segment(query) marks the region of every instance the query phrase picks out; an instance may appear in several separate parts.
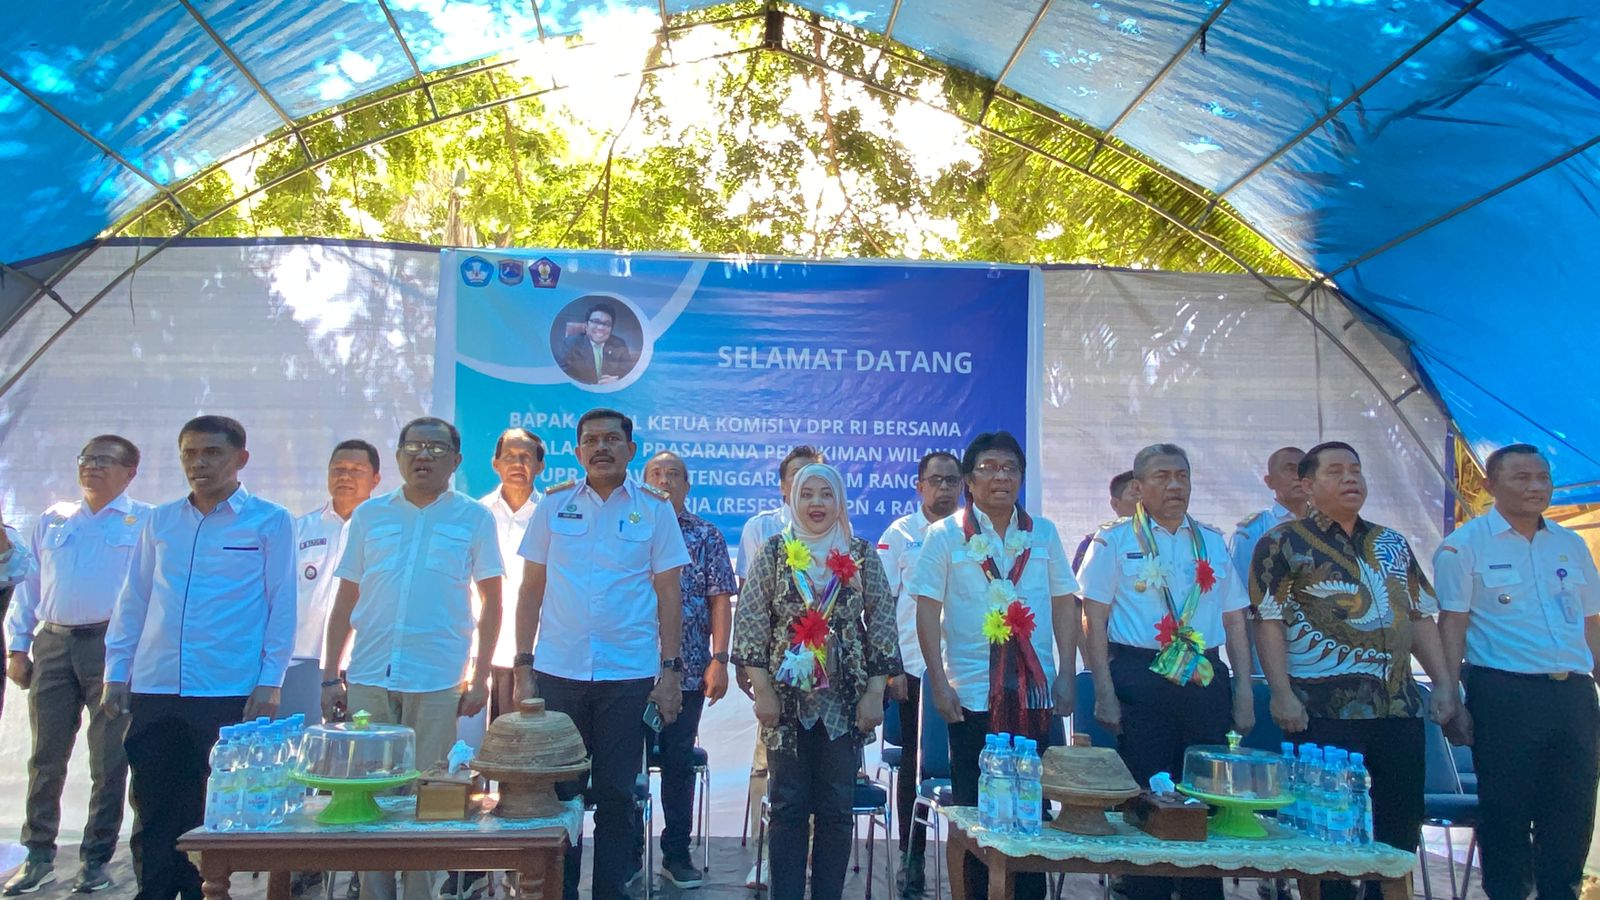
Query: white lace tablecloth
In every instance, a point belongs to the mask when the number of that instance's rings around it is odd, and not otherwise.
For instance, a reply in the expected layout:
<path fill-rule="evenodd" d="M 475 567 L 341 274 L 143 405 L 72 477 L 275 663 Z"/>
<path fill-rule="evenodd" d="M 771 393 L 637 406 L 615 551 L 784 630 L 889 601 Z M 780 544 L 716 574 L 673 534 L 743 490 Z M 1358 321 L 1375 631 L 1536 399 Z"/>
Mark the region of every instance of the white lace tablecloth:
<path fill-rule="evenodd" d="M 1012 857 L 1036 856 L 1054 860 L 1084 860 L 1099 864 L 1122 862 L 1137 865 L 1171 865 L 1186 868 L 1210 866 L 1224 869 L 1303 872 L 1310 875 L 1402 877 L 1411 872 L 1416 863 L 1415 855 L 1384 844 L 1362 846 L 1334 845 L 1290 832 L 1267 820 L 1268 837 L 1255 839 L 1212 836 L 1204 842 L 1164 841 L 1151 836 L 1123 822 L 1120 812 L 1107 815 L 1116 833 L 1104 836 L 1071 834 L 1046 826 L 1038 837 L 991 832 L 980 825 L 976 807 L 944 807 L 943 812 L 953 826 L 966 832 L 980 847 L 991 848 Z"/>
<path fill-rule="evenodd" d="M 558 827 L 566 829 L 570 843 L 576 844 L 583 821 L 583 806 L 579 799 L 565 800 L 563 813 L 554 817 L 534 819 L 505 819 L 488 813 L 493 806 L 492 800 L 486 800 L 478 812 L 468 819 L 418 822 L 415 818 L 416 797 L 407 795 L 375 797 L 376 802 L 384 814 L 383 819 L 371 823 L 351 825 L 327 825 L 316 823 L 315 819 L 329 800 L 324 796 L 308 798 L 305 809 L 287 817 L 280 824 L 243 833 L 272 834 L 443 832 L 498 833 L 512 831 L 524 831 Z M 194 832 L 200 834 L 220 833 L 202 828 Z M 242 833 L 236 830 L 229 830 L 226 834 Z"/>

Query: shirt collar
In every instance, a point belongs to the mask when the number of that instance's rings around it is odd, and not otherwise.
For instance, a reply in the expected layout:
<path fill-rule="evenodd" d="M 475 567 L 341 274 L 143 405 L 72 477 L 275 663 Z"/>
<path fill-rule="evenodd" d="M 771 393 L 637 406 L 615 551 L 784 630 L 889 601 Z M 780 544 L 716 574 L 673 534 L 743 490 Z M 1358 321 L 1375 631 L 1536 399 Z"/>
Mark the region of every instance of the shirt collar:
<path fill-rule="evenodd" d="M 418 510 L 430 509 L 447 501 L 454 494 L 454 490 L 448 488 L 433 501 L 424 507 L 417 507 L 404 495 L 404 487 L 402 486 L 389 493 L 385 499 L 392 505 L 404 504 Z"/>
<path fill-rule="evenodd" d="M 1343 533 L 1343 529 L 1328 516 L 1319 510 L 1313 507 L 1307 517 L 1319 530 L 1325 533 L 1331 533 L 1335 531 Z M 1363 534 L 1370 527 L 1370 523 L 1358 515 L 1350 538 L 1356 538 Z"/>
<path fill-rule="evenodd" d="M 104 513 L 108 510 L 117 513 L 125 515 L 132 511 L 132 501 L 124 491 L 103 507 L 100 513 Z M 99 515 L 91 510 L 86 499 L 80 498 L 78 502 L 79 509 L 84 515 L 92 517 Z"/>
<path fill-rule="evenodd" d="M 638 491 L 635 477 L 630 472 L 616 490 L 623 493 L 625 499 L 631 499 L 637 495 Z M 576 490 L 576 495 L 580 496 L 586 493 L 594 494 L 594 501 L 598 504 L 609 501 L 609 497 L 602 500 L 599 495 L 593 492 L 585 476 L 580 482 Z"/>
<path fill-rule="evenodd" d="M 480 499 L 480 502 L 503 511 L 505 515 L 514 521 L 523 520 L 530 518 L 539 498 L 539 492 L 535 489 L 520 509 L 512 510 L 504 498 L 502 491 L 504 485 L 497 485 L 491 493 Z"/>
<path fill-rule="evenodd" d="M 250 499 L 250 495 L 241 481 L 233 493 L 218 506 L 226 506 L 237 515 L 242 509 L 246 502 Z M 193 509 L 192 491 L 189 496 L 185 498 Z"/>
<path fill-rule="evenodd" d="M 1279 502 L 1275 500 L 1270 510 L 1271 515 L 1279 522 L 1295 518 L 1294 514 L 1286 507 Z"/>
<path fill-rule="evenodd" d="M 1492 536 L 1498 536 L 1507 531 L 1513 531 L 1512 526 L 1499 511 L 1497 506 L 1491 506 L 1485 516 Z M 1547 526 L 1547 520 L 1541 515 L 1538 525 L 1538 530 L 1543 531 Z"/>

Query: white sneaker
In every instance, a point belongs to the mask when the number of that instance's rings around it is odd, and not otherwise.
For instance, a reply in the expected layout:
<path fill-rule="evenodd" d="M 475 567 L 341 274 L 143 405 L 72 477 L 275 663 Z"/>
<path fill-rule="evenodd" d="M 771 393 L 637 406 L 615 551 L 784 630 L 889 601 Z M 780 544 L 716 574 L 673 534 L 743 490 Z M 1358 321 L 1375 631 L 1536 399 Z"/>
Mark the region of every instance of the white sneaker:
<path fill-rule="evenodd" d="M 769 866 L 764 859 L 759 865 L 753 865 L 747 876 L 746 885 L 747 889 L 763 889 L 767 887 L 766 879 L 769 872 Z"/>

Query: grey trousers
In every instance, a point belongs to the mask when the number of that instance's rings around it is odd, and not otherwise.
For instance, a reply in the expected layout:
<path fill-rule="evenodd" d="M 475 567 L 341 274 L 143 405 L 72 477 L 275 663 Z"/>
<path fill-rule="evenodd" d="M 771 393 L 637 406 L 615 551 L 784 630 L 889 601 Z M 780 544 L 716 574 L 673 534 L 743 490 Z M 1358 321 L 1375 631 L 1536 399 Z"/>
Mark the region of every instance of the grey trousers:
<path fill-rule="evenodd" d="M 54 859 L 61 817 L 61 801 L 70 755 L 86 709 L 89 713 L 88 740 L 91 793 L 80 857 L 86 863 L 105 863 L 114 853 L 123 816 L 128 767 L 124 746 L 129 718 L 109 719 L 99 711 L 105 652 L 105 626 L 66 627 L 43 625 L 32 642 L 33 678 L 28 695 L 33 742 L 26 800 L 26 820 L 20 836 L 31 858 Z"/>

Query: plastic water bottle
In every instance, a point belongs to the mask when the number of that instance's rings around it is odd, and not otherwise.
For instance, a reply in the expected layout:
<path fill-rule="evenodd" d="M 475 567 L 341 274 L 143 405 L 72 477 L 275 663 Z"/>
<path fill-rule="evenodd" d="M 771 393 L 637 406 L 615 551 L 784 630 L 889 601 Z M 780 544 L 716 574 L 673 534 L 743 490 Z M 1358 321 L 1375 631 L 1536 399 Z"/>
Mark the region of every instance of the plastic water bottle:
<path fill-rule="evenodd" d="M 1293 742 L 1285 741 L 1279 745 L 1284 765 L 1285 789 L 1290 797 L 1290 802 L 1279 810 L 1277 818 L 1280 825 L 1294 831 L 1298 831 L 1298 797 L 1296 789 L 1298 774 L 1298 763 Z"/>
<path fill-rule="evenodd" d="M 978 804 L 980 825 L 989 830 L 997 830 L 995 785 L 996 777 L 996 735 L 990 734 L 985 736 L 985 745 L 979 756 L 979 795 Z"/>
<path fill-rule="evenodd" d="M 274 794 L 272 780 L 272 751 L 266 729 L 259 722 L 247 727 L 244 749 L 245 765 L 244 769 L 243 810 L 242 816 L 244 827 L 248 829 L 261 829 L 271 825 L 274 805 Z"/>
<path fill-rule="evenodd" d="M 299 757 L 300 750 L 304 737 L 304 715 L 298 712 L 286 719 L 285 766 L 285 814 L 294 814 L 303 809 L 306 792 L 304 785 L 290 777 L 288 773 L 292 772 Z"/>
<path fill-rule="evenodd" d="M 1041 833 L 1042 811 L 1042 761 L 1037 751 L 1037 742 L 1030 739 L 1018 738 L 1015 754 L 1016 812 L 1016 832 L 1025 835 L 1037 835 Z"/>
<path fill-rule="evenodd" d="M 204 826 L 210 831 L 228 831 L 236 828 L 239 811 L 239 794 L 237 788 L 237 758 L 233 726 L 226 726 L 221 729 L 219 739 L 212 749 L 209 758 L 210 773 L 207 780 L 206 802 L 204 816 Z"/>
<path fill-rule="evenodd" d="M 292 800 L 290 796 L 292 784 L 288 776 L 289 762 L 289 721 L 281 720 L 271 724 L 268 730 L 268 741 L 271 752 L 271 783 L 273 798 L 271 822 L 275 824 L 281 823 L 288 813 Z"/>
<path fill-rule="evenodd" d="M 1299 833 L 1312 837 L 1318 837 L 1318 799 L 1317 786 L 1320 782 L 1321 751 L 1317 745 L 1308 743 L 1300 746 L 1295 782 L 1296 800 L 1296 817 Z"/>
<path fill-rule="evenodd" d="M 1349 843 L 1352 821 L 1347 772 L 1346 751 L 1338 748 L 1329 748 L 1325 753 L 1323 795 L 1327 810 L 1327 842 L 1337 845 Z"/>
<path fill-rule="evenodd" d="M 993 784 L 997 830 L 1004 831 L 1011 831 L 1015 830 L 1017 792 L 1015 758 L 1011 744 L 1012 739 L 1010 733 L 1001 733 L 997 736 L 995 761 L 997 777 Z"/>
<path fill-rule="evenodd" d="M 1364 763 L 1364 755 L 1360 753 L 1352 753 L 1350 758 L 1349 785 L 1352 799 L 1353 827 L 1351 843 L 1363 846 L 1370 845 L 1374 839 L 1373 833 L 1370 774 Z"/>

